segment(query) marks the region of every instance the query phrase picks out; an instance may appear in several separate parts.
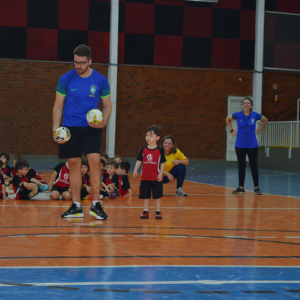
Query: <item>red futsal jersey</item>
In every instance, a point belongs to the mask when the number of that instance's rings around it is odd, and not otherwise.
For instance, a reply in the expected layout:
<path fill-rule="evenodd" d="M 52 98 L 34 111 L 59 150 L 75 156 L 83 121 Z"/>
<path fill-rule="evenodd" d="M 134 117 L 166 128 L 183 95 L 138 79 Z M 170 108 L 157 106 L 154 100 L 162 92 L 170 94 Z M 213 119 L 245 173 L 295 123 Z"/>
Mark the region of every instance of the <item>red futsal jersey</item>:
<path fill-rule="evenodd" d="M 30 180 L 31 178 L 27 176 L 21 177 L 20 177 L 17 175 L 16 174 L 13 178 L 13 179 L 14 199 L 19 200 L 19 199 L 24 200 L 29 200 L 28 194 L 32 191 L 27 190 L 22 184 L 20 187 L 20 183 L 25 182 L 30 183 Z"/>
<path fill-rule="evenodd" d="M 11 175 L 10 173 L 10 177 L 12 177 L 13 178 L 16 174 L 17 173 L 14 167 L 12 167 L 10 171 Z"/>
<path fill-rule="evenodd" d="M 109 179 L 109 175 L 108 175 L 105 173 L 103 173 L 103 178 L 102 180 L 106 186 L 111 185 L 109 184 L 115 183 L 115 186 L 118 186 L 119 180 L 119 176 L 116 174 L 113 175 L 111 179 Z"/>
<path fill-rule="evenodd" d="M 90 186 L 90 176 L 87 174 L 85 174 L 83 178 L 82 176 L 82 185 L 86 185 Z"/>
<path fill-rule="evenodd" d="M 3 195 L 2 190 L 2 185 L 5 185 L 5 181 L 2 175 L 0 175 L 0 198 L 2 198 L 6 195 Z"/>
<path fill-rule="evenodd" d="M 69 187 L 70 183 L 69 182 L 69 169 L 67 168 L 65 163 L 59 163 L 54 169 L 57 173 L 58 174 L 54 183 L 53 184 L 54 186 L 58 186 L 62 188 L 64 188 Z"/>
<path fill-rule="evenodd" d="M 39 173 L 34 170 L 35 169 L 30 168 L 29 172 L 28 170 L 28 175 L 32 178 L 33 178 L 37 179 L 40 183 L 45 184 L 47 184 L 47 182 L 40 177 Z"/>
<path fill-rule="evenodd" d="M 118 196 L 123 196 L 127 194 L 128 193 L 128 189 L 130 189 L 130 185 L 128 176 L 126 175 L 119 175 L 119 179 L 118 186 L 117 185 L 116 190 L 118 190 Z"/>
<path fill-rule="evenodd" d="M 163 149 L 159 147 L 157 147 L 154 149 L 150 149 L 147 147 L 143 147 L 145 148 L 142 148 L 139 154 L 137 159 L 138 161 L 142 161 L 142 171 L 141 180 L 153 181 L 157 181 L 157 176 L 159 175 L 160 171 L 160 164 L 166 162 L 166 161 Z"/>
<path fill-rule="evenodd" d="M 10 177 L 11 176 L 10 172 L 10 168 L 7 164 L 3 169 L 2 167 L 0 173 L 3 177 L 3 175 L 9 176 Z"/>

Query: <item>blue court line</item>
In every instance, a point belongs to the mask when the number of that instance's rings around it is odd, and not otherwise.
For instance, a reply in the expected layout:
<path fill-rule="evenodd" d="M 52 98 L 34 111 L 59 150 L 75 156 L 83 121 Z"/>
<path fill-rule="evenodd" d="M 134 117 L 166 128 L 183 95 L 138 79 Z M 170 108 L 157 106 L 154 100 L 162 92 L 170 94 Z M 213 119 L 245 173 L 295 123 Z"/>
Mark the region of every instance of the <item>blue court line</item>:
<path fill-rule="evenodd" d="M 172 267 L 164 266 L 129 267 L 88 267 L 26 268 L 0 268 L 0 283 L 8 283 L 7 286 L 0 285 L 1 298 L 18 299 L 29 299 L 33 297 L 39 299 L 57 299 L 61 297 L 68 299 L 83 297 L 97 297 L 101 299 L 167 299 L 213 299 L 287 299 L 300 297 L 300 268 L 286 267 L 222 267 L 196 266 L 192 267 L 180 266 Z M 41 284 L 44 286 L 14 286 L 18 284 Z M 77 290 L 63 290 L 63 287 L 79 289 Z M 97 289 L 107 291 L 93 291 Z M 214 292 L 223 292 L 216 294 L 211 294 Z M 263 294 L 253 292 L 264 292 Z"/>

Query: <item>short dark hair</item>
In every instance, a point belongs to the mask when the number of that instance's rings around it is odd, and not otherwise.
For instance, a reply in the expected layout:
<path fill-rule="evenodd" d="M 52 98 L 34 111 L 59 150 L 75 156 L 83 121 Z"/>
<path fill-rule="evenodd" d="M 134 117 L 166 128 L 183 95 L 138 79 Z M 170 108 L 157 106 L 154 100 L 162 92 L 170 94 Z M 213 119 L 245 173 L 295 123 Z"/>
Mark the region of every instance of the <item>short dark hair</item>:
<path fill-rule="evenodd" d="M 123 159 L 120 155 L 116 155 L 115 154 L 114 159 L 119 158 L 122 160 L 123 163 Z"/>
<path fill-rule="evenodd" d="M 82 56 L 86 56 L 89 61 L 91 58 L 91 49 L 87 46 L 83 44 L 81 44 L 75 48 L 73 54 L 75 55 Z"/>
<path fill-rule="evenodd" d="M 168 135 L 163 138 L 161 147 L 164 149 L 163 146 L 164 141 L 167 139 L 171 139 L 171 140 L 174 145 L 172 149 L 170 151 L 170 155 L 171 153 L 175 154 L 177 151 L 177 147 L 174 137 L 172 135 Z"/>
<path fill-rule="evenodd" d="M 104 152 L 99 155 L 101 156 L 108 160 L 109 157 L 108 157 L 107 153 Z"/>
<path fill-rule="evenodd" d="M 1 152 L 0 154 L 0 158 L 1 156 L 5 156 L 5 157 L 7 161 L 8 162 L 10 158 L 9 154 L 5 152 Z"/>
<path fill-rule="evenodd" d="M 146 134 L 148 132 L 152 132 L 158 136 L 160 137 L 162 133 L 162 127 L 157 125 L 153 125 L 149 126 L 146 130 Z"/>
<path fill-rule="evenodd" d="M 100 158 L 100 163 L 104 164 L 102 165 L 105 166 L 106 166 L 106 164 L 105 160 L 101 159 Z"/>
<path fill-rule="evenodd" d="M 23 159 L 21 159 L 17 161 L 15 165 L 15 170 L 18 171 L 20 169 L 24 169 L 22 168 L 28 167 L 29 169 L 29 164 L 27 160 Z"/>
<path fill-rule="evenodd" d="M 107 167 L 108 165 L 112 165 L 116 168 L 118 168 L 119 164 L 113 161 L 111 161 L 107 163 Z"/>
<path fill-rule="evenodd" d="M 125 172 L 128 173 L 130 169 L 130 163 L 126 161 L 125 162 L 121 162 L 119 165 L 120 169 L 127 171 Z"/>
<path fill-rule="evenodd" d="M 17 161 L 21 159 L 21 156 L 19 155 L 14 155 L 12 159 L 13 161 L 16 160 Z"/>
<path fill-rule="evenodd" d="M 81 166 L 82 165 L 83 165 L 87 166 L 88 170 L 89 173 L 89 165 L 87 161 L 86 160 L 82 160 Z"/>

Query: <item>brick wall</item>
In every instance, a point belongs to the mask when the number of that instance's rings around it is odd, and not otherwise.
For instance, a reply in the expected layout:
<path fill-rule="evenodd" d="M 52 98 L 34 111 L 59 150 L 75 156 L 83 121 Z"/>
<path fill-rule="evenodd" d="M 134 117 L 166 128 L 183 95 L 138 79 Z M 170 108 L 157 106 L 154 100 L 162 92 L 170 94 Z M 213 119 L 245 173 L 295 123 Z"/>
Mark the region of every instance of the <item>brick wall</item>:
<path fill-rule="evenodd" d="M 135 157 L 144 143 L 144 131 L 150 124 L 160 124 L 163 128 L 163 136 L 169 134 L 174 135 L 180 149 L 190 158 L 213 159 L 223 159 L 226 151 L 226 138 L 224 130 L 227 113 L 227 95 L 250 95 L 252 90 L 252 73 L 173 69 L 120 66 L 118 78 L 117 127 L 116 152 L 126 157 Z M 1 149 L 10 153 L 53 155 L 57 155 L 57 146 L 51 137 L 52 125 L 52 110 L 55 98 L 55 90 L 57 82 L 60 76 L 72 68 L 72 64 L 63 64 L 51 63 L 0 61 L 0 105 L 2 113 Z M 107 66 L 93 65 L 96 70 L 107 76 Z M 105 132 L 101 143 L 105 150 Z M 240 76 L 243 80 L 239 81 Z"/>
<path fill-rule="evenodd" d="M 268 71 L 264 73 L 263 78 L 263 99 L 262 110 L 264 115 L 269 118 L 286 109 L 297 103 L 297 101 L 300 97 L 300 73 L 272 72 Z M 295 114 L 288 118 L 288 120 L 296 120 L 296 111 L 296 107 L 280 115 L 278 121 L 285 117 L 295 112 Z M 273 105 L 274 95 L 272 89 L 272 84 L 278 84 L 278 91 L 279 101 L 277 105 Z"/>

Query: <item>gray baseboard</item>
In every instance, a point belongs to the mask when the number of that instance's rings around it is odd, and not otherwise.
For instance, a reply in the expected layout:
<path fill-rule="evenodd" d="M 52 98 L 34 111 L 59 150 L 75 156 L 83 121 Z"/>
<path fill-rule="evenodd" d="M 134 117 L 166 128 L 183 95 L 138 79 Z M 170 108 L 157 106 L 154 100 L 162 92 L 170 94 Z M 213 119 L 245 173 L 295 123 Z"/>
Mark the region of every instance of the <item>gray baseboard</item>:
<path fill-rule="evenodd" d="M 267 157 L 265 151 L 265 147 L 260 147 L 259 149 L 258 160 L 258 167 L 261 168 L 265 168 L 282 170 L 293 171 L 300 171 L 300 149 L 292 149 L 292 156 L 290 160 L 288 157 L 288 153 L 289 149 L 275 148 L 270 148 L 269 153 L 269 157 Z"/>

